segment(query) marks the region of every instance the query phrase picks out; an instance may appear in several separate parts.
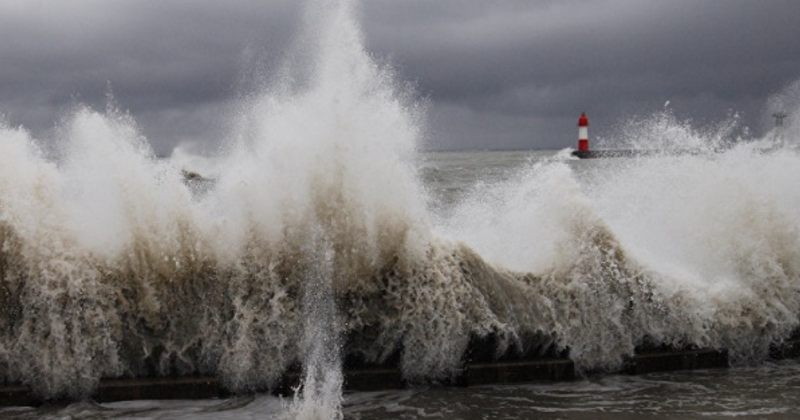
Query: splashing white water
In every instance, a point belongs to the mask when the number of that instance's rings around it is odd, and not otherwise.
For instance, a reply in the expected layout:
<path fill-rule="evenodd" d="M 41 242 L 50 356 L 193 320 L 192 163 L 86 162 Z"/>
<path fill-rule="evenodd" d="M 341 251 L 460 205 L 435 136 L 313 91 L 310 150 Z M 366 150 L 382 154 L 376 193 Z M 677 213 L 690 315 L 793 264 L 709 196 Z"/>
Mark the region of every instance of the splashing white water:
<path fill-rule="evenodd" d="M 307 286 L 303 299 L 305 319 L 303 345 L 304 350 L 303 367 L 302 392 L 297 394 L 290 412 L 294 419 L 342 419 L 341 409 L 343 380 L 340 341 L 341 328 L 339 324 L 332 285 L 334 254 L 329 242 L 322 238 L 318 238 L 313 242 L 317 244 L 317 251 L 310 254 L 316 256 L 312 273 L 307 276 Z"/>
<path fill-rule="evenodd" d="M 457 207 L 444 232 L 462 239 L 486 259 L 510 269 L 556 277 L 561 284 L 542 291 L 549 299 L 548 307 L 576 305 L 574 314 L 553 314 L 551 320 L 537 320 L 543 326 L 554 322 L 553 330 L 568 347 L 580 366 L 614 366 L 614 354 L 624 348 L 627 353 L 645 337 L 667 343 L 684 343 L 730 349 L 736 361 L 764 359 L 770 344 L 781 340 L 797 328 L 800 305 L 800 220 L 795 215 L 800 199 L 792 185 L 800 159 L 796 151 L 776 147 L 770 138 L 741 140 L 736 117 L 706 129 L 696 129 L 666 112 L 628 124 L 622 134 L 637 139 L 659 139 L 653 146 L 663 152 L 656 157 L 575 162 L 558 157 L 521 170 L 512 182 L 482 186 Z M 599 244 L 599 251 L 615 249 L 623 259 L 603 260 L 602 253 L 585 269 L 580 269 Z M 627 303 L 619 286 L 632 281 L 641 295 Z M 580 328 L 572 334 L 572 325 L 560 325 L 564 319 L 578 320 Z M 598 243 L 594 230 L 610 236 Z M 564 287 L 569 295 L 561 295 L 560 288 Z"/>

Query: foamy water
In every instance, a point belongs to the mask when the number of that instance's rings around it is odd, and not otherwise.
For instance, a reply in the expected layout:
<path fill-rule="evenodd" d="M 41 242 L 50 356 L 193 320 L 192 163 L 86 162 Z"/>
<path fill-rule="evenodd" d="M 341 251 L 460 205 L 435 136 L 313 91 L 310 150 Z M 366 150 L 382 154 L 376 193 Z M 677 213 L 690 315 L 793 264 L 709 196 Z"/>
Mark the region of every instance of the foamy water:
<path fill-rule="evenodd" d="M 131 117 L 111 106 L 103 112 L 81 107 L 59 127 L 54 149 L 46 153 L 24 128 L 4 124 L 0 133 L 0 380 L 25 383 L 41 396 L 79 398 L 90 395 L 101 377 L 197 374 L 217 375 L 234 392 L 272 387 L 293 363 L 303 364 L 304 389 L 285 407 L 288 417 L 341 418 L 341 359 L 344 352 L 378 363 L 398 352 L 405 379 L 420 383 L 457 375 L 469 338 L 495 335 L 499 352 L 545 345 L 567 350 L 581 370 L 613 370 L 642 343 L 729 348 L 737 364 L 764 360 L 769 345 L 796 331 L 800 309 L 800 192 L 793 184 L 800 166 L 794 126 L 751 139 L 733 117 L 705 130 L 677 120 L 667 111 L 627 123 L 618 136 L 627 145 L 653 137 L 664 156 L 577 164 L 567 152 L 517 161 L 499 177 L 452 180 L 450 187 L 430 181 L 430 176 L 416 149 L 423 132 L 423 111 L 408 92 L 397 89 L 391 70 L 376 64 L 367 52 L 350 2 L 318 1 L 310 7 L 297 48 L 271 86 L 244 99 L 224 152 L 204 159 L 214 180 L 200 187 L 180 174 L 196 158 L 179 149 L 173 159 L 156 159 Z M 691 148 L 694 154 L 674 156 L 668 152 Z"/>
<path fill-rule="evenodd" d="M 444 418 L 451 419 L 564 419 L 629 419 L 646 418 L 669 419 L 702 418 L 749 418 L 792 419 L 800 415 L 800 382 L 798 376 L 800 366 L 795 361 L 751 367 L 718 370 L 658 373 L 636 376 L 607 375 L 557 384 L 533 384 L 455 388 L 420 387 L 414 389 L 377 392 L 346 393 L 342 411 L 345 418 L 367 420 Z M 53 419 L 74 418 L 117 419 L 254 419 L 273 418 L 285 413 L 286 404 L 276 397 L 263 395 L 241 397 L 224 400 L 176 401 L 132 401 L 103 404 L 77 403 L 64 407 L 16 408 L 0 409 L 0 414 L 9 419 Z"/>

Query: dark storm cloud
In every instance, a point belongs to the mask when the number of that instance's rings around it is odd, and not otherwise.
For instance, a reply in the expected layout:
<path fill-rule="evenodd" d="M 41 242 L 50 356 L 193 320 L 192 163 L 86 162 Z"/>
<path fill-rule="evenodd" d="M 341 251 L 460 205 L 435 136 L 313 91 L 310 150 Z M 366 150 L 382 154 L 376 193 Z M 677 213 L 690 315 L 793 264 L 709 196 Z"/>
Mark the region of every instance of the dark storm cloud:
<path fill-rule="evenodd" d="M 0 85 L 0 112 L 13 124 L 21 123 L 35 131 L 51 128 L 59 115 L 75 103 L 87 103 L 96 107 L 104 106 L 107 82 L 111 84 L 116 100 L 133 114 L 159 153 L 165 153 L 179 141 L 196 139 L 205 142 L 219 134 L 224 106 L 239 93 L 244 72 L 256 57 L 264 61 L 277 61 L 289 44 L 298 26 L 298 7 L 290 1 L 278 2 L 240 1 L 230 6 L 227 2 L 201 1 L 101 1 L 82 0 L 66 2 L 10 1 L 0 2 Z"/>
<path fill-rule="evenodd" d="M 756 124 L 767 96 L 800 76 L 800 3 L 793 1 L 641 1 L 635 0 L 563 1 L 368 0 L 360 7 L 368 49 L 397 68 L 401 78 L 414 82 L 420 94 L 431 100 L 429 147 L 444 148 L 560 147 L 573 144 L 575 118 L 580 111 L 590 112 L 594 133 L 609 134 L 614 123 L 629 115 L 653 113 L 669 99 L 677 113 L 701 121 L 720 119 L 731 109 L 743 112 L 747 123 Z M 289 0 L 264 2 L 158 1 L 0 2 L 0 110 L 12 122 L 40 129 L 50 126 L 60 109 L 77 100 L 101 105 L 106 81 L 111 81 L 117 100 L 134 114 L 159 152 L 164 153 L 181 140 L 211 141 L 223 131 L 225 109 L 239 94 L 255 62 L 276 65 L 300 25 L 300 6 Z"/>
<path fill-rule="evenodd" d="M 671 1 L 667 2 L 621 1 L 504 2 L 503 8 L 493 2 L 438 1 L 434 2 L 367 2 L 369 42 L 378 50 L 391 46 L 390 52 L 405 76 L 417 80 L 421 91 L 431 94 L 436 105 L 447 104 L 446 119 L 451 124 L 476 118 L 482 119 L 488 136 L 498 126 L 509 126 L 515 120 L 521 129 L 517 136 L 495 144 L 500 147 L 553 146 L 572 144 L 574 117 L 583 109 L 591 114 L 594 127 L 607 128 L 626 115 L 651 113 L 670 99 L 677 113 L 702 121 L 723 118 L 730 109 L 744 112 L 746 122 L 757 122 L 765 97 L 800 75 L 800 25 L 800 3 L 788 1 Z M 457 9 L 470 10 L 438 19 L 433 18 Z M 460 140 L 451 137 L 447 140 L 453 144 Z M 490 140 L 484 147 L 494 146 Z"/>

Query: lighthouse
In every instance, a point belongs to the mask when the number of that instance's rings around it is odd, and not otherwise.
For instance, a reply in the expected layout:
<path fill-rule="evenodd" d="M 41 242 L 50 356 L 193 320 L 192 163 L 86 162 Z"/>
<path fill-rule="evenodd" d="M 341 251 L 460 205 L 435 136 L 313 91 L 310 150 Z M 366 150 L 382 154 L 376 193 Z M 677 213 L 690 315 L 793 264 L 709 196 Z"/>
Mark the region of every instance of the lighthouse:
<path fill-rule="evenodd" d="M 582 112 L 578 120 L 578 152 L 589 152 L 589 146 L 588 131 L 589 121 L 587 116 L 585 112 Z"/>

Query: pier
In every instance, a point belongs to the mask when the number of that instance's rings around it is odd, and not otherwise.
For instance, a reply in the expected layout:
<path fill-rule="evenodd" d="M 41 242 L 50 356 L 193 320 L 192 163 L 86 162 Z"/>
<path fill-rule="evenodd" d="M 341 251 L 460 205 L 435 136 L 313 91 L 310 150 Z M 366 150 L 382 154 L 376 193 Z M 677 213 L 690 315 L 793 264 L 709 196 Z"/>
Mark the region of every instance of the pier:
<path fill-rule="evenodd" d="M 666 153 L 662 150 L 656 149 L 591 149 L 588 134 L 589 119 L 585 112 L 580 115 L 578 122 L 578 140 L 577 149 L 572 151 L 572 156 L 582 159 L 607 158 L 619 158 L 642 157 L 662 155 L 666 154 L 673 155 L 689 155 L 699 153 L 695 150 L 682 150 L 676 151 L 672 150 Z"/>
<path fill-rule="evenodd" d="M 568 381 L 581 377 L 574 364 L 567 355 L 547 355 L 536 357 L 529 355 L 501 357 L 497 360 L 485 360 L 484 342 L 475 342 L 468 352 L 460 374 L 448 381 L 435 383 L 441 386 L 473 386 L 493 384 Z M 98 402 L 108 402 L 128 400 L 155 400 L 223 398 L 233 396 L 217 378 L 209 376 L 187 376 L 183 377 L 115 378 L 102 379 L 91 399 Z M 619 371 L 602 373 L 642 374 L 656 372 L 702 369 L 727 368 L 730 364 L 727 350 L 694 348 L 679 349 L 652 348 L 639 350 L 634 356 L 626 358 Z M 373 366 L 356 364 L 350 368 L 346 360 L 344 372 L 345 376 L 344 389 L 350 391 L 370 391 L 400 389 L 415 385 L 405 382 L 397 365 Z M 0 406 L 22 406 L 39 405 L 46 402 L 32 394 L 27 387 L 19 384 L 0 385 Z M 800 332 L 792 338 L 772 347 L 770 357 L 775 360 L 781 359 L 800 358 Z M 271 389 L 258 390 L 283 395 L 290 395 L 300 383 L 301 371 L 298 366 L 286 372 L 280 384 Z"/>
<path fill-rule="evenodd" d="M 597 150 L 574 150 L 571 155 L 582 159 L 605 158 L 617 158 L 640 157 L 651 156 L 664 153 L 658 150 L 648 150 L 644 149 L 640 150 L 632 149 L 599 149 Z"/>

